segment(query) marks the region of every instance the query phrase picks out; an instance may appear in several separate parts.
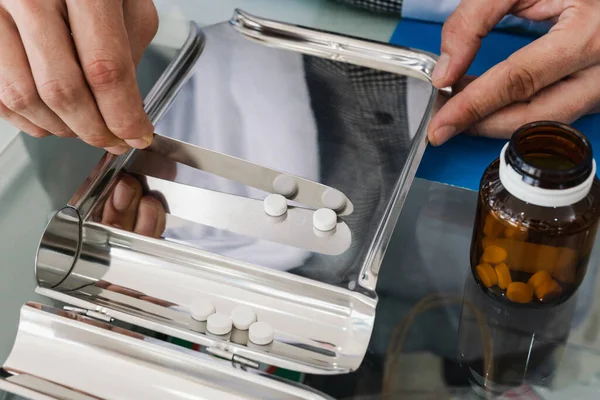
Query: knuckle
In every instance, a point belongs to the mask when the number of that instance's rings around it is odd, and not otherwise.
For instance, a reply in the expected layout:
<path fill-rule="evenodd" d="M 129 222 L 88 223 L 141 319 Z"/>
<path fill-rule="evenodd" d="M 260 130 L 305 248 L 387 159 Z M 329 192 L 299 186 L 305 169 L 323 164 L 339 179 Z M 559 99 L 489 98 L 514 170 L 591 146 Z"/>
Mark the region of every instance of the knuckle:
<path fill-rule="evenodd" d="M 13 1 L 11 5 L 18 6 L 20 9 L 25 11 L 29 13 L 33 13 L 40 12 L 41 8 L 41 4 L 39 0 L 22 0 L 15 2 Z"/>
<path fill-rule="evenodd" d="M 144 119 L 147 118 L 140 108 L 141 112 L 136 112 L 123 114 L 129 116 L 123 119 L 120 115 L 118 119 L 110 118 L 104 118 L 106 119 L 109 130 L 119 138 L 124 139 L 134 139 L 140 137 L 140 135 L 145 129 Z"/>
<path fill-rule="evenodd" d="M 596 33 L 588 36 L 586 40 L 582 43 L 582 54 L 587 54 L 592 56 L 596 61 L 600 60 L 600 14 L 596 23 L 595 29 L 589 30 Z"/>
<path fill-rule="evenodd" d="M 469 104 L 469 105 L 466 109 L 467 112 L 471 121 L 479 121 L 483 119 L 483 113 L 479 111 L 479 106 L 478 108 L 476 104 Z"/>
<path fill-rule="evenodd" d="M 66 138 L 74 137 L 74 134 L 69 128 L 65 127 L 64 128 L 53 131 L 53 133 L 54 135 L 59 137 Z"/>
<path fill-rule="evenodd" d="M 459 105 L 459 109 L 464 110 L 465 114 L 468 118 L 468 121 L 474 123 L 482 120 L 485 115 L 484 114 L 482 104 L 472 98 L 468 98 L 465 94 L 465 91 L 456 96 L 461 96 L 462 101 Z"/>
<path fill-rule="evenodd" d="M 21 85 L 17 81 L 0 86 L 0 99 L 8 109 L 18 113 L 22 112 L 36 105 L 38 101 L 38 96 L 34 86 L 28 87 Z"/>
<path fill-rule="evenodd" d="M 508 85 L 506 86 L 507 90 L 506 97 L 507 102 L 514 102 L 524 100 L 529 98 L 537 92 L 538 88 L 537 80 L 533 74 L 526 68 L 522 66 L 509 66 L 507 73 Z"/>
<path fill-rule="evenodd" d="M 83 68 L 87 82 L 93 88 L 100 89 L 104 87 L 112 87 L 120 84 L 129 78 L 129 71 L 126 67 L 123 61 L 115 57 L 104 54 L 98 54 L 98 56 L 92 58 L 95 60 L 83 66 Z"/>
<path fill-rule="evenodd" d="M 448 18 L 442 29 L 442 36 L 443 40 L 450 40 L 450 38 L 457 36 L 462 36 L 463 33 L 470 30 L 470 26 L 467 22 L 465 17 L 463 13 L 457 10 Z"/>
<path fill-rule="evenodd" d="M 44 103 L 54 110 L 71 110 L 80 97 L 81 89 L 76 86 L 76 85 L 65 80 L 60 80 L 51 80 L 44 83 L 39 86 L 38 90 L 40 97 Z"/>

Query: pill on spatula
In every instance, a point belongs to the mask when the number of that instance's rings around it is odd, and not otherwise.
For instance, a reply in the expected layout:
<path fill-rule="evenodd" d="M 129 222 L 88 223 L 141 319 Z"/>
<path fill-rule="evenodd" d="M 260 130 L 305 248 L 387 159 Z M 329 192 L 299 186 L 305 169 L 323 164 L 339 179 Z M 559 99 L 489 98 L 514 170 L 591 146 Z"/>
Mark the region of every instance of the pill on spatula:
<path fill-rule="evenodd" d="M 238 306 L 234 308 L 231 314 L 231 317 L 234 327 L 239 330 L 248 330 L 251 325 L 257 320 L 255 311 L 251 308 L 246 306 Z"/>
<path fill-rule="evenodd" d="M 287 201 L 285 197 L 279 194 L 271 194 L 264 199 L 264 209 L 266 214 L 273 217 L 278 217 L 284 215 L 287 211 Z"/>
<path fill-rule="evenodd" d="M 322 195 L 322 199 L 323 205 L 327 208 L 337 211 L 343 209 L 346 205 L 346 199 L 344 195 L 338 190 L 332 188 L 328 188 Z"/>
<path fill-rule="evenodd" d="M 207 330 L 211 333 L 215 335 L 225 335 L 231 332 L 232 328 L 232 320 L 228 315 L 220 313 L 216 313 L 208 317 L 207 324 Z"/>
<path fill-rule="evenodd" d="M 320 231 L 327 232 L 332 230 L 336 227 L 337 223 L 337 214 L 332 210 L 328 208 L 317 209 L 313 215 L 313 222 L 314 228 Z"/>
<path fill-rule="evenodd" d="M 274 340 L 274 332 L 272 327 L 268 324 L 264 322 L 259 321 L 252 324 L 249 329 L 249 340 L 253 343 L 257 345 L 267 345 Z"/>
<path fill-rule="evenodd" d="M 295 194 L 298 188 L 296 181 L 292 176 L 283 174 L 276 177 L 273 183 L 273 189 L 275 193 L 286 197 L 290 197 Z"/>
<path fill-rule="evenodd" d="M 190 305 L 190 312 L 193 319 L 199 321 L 206 321 L 211 315 L 215 313 L 215 306 L 209 299 L 199 298 L 192 301 Z"/>

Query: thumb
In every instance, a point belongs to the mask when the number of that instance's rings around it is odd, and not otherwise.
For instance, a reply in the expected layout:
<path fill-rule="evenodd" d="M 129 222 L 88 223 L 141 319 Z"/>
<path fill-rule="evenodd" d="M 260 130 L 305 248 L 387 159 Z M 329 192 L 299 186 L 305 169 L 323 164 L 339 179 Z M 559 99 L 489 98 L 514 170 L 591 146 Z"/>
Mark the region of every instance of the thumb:
<path fill-rule="evenodd" d="M 434 70 L 432 78 L 434 86 L 441 88 L 454 85 L 466 72 L 473 60 L 481 45 L 481 41 L 505 15 L 510 12 L 517 0 L 498 1 L 463 0 L 447 20 L 442 31 L 441 55 Z"/>

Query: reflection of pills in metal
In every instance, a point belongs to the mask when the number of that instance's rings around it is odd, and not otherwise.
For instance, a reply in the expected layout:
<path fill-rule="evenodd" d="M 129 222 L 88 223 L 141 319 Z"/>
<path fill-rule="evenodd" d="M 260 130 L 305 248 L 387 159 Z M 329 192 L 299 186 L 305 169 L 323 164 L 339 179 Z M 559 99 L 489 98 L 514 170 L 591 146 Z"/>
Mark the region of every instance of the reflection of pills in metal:
<path fill-rule="evenodd" d="M 206 333 L 207 322 L 205 321 L 197 321 L 193 319 L 192 319 L 189 324 L 189 328 L 194 331 L 202 333 Z"/>
<path fill-rule="evenodd" d="M 346 205 L 346 197 L 338 190 L 332 188 L 328 188 L 322 195 L 322 201 L 325 207 L 337 211 L 343 209 Z"/>
<path fill-rule="evenodd" d="M 235 343 L 242 345 L 247 346 L 249 333 L 248 330 L 243 330 L 233 329 L 231 333 L 230 340 Z"/>
<path fill-rule="evenodd" d="M 286 197 L 290 197 L 295 194 L 298 188 L 296 181 L 293 176 L 287 175 L 282 174 L 277 176 L 273 183 L 273 189 L 275 193 Z"/>
<path fill-rule="evenodd" d="M 272 342 L 274 338 L 274 332 L 271 326 L 264 322 L 259 321 L 252 324 L 249 329 L 249 340 L 253 343 L 260 345 L 266 345 Z"/>
<path fill-rule="evenodd" d="M 323 208 L 316 211 L 313 215 L 313 224 L 315 229 L 326 232 L 332 230 L 336 227 L 337 223 L 337 214 L 332 210 L 327 208 Z"/>
<path fill-rule="evenodd" d="M 278 217 L 284 215 L 287 211 L 287 201 L 285 197 L 281 195 L 277 194 L 271 194 L 264 199 L 264 209 L 266 214 L 273 217 Z"/>
<path fill-rule="evenodd" d="M 225 314 L 220 313 L 216 313 L 208 317 L 207 324 L 207 330 L 211 333 L 215 335 L 225 335 L 232 331 L 232 321 L 230 317 Z"/>
<path fill-rule="evenodd" d="M 232 323 L 235 328 L 241 330 L 248 330 L 251 324 L 257 321 L 256 315 L 255 311 L 251 308 L 246 306 L 239 306 L 234 308 L 231 314 Z"/>
<path fill-rule="evenodd" d="M 215 313 L 215 308 L 214 304 L 210 300 L 202 298 L 197 298 L 199 299 L 194 299 L 190 305 L 190 311 L 192 318 L 198 321 L 206 321 L 211 315 Z"/>

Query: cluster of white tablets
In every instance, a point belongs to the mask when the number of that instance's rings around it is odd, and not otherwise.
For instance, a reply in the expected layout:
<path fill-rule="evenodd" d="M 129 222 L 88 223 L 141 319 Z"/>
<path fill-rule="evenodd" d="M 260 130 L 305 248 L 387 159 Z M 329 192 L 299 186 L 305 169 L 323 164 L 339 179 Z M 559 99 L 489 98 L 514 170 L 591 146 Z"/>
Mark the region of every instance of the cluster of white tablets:
<path fill-rule="evenodd" d="M 337 216 L 336 211 L 342 210 L 346 205 L 346 198 L 341 192 L 335 189 L 329 188 L 322 194 L 322 202 L 325 207 L 317 210 L 313 215 L 313 227 L 319 231 L 326 232 L 332 231 L 337 226 Z M 297 192 L 298 188 L 297 184 L 292 176 L 286 175 L 280 175 L 274 180 L 273 187 L 275 194 L 268 195 L 264 200 L 264 210 L 266 214 L 272 217 L 280 217 L 286 214 L 288 206 L 287 199 L 292 196 Z"/>
<path fill-rule="evenodd" d="M 265 322 L 257 321 L 257 316 L 255 311 L 251 308 L 247 306 L 238 306 L 232 310 L 231 315 L 217 312 L 213 303 L 208 299 L 201 298 L 193 301 L 190 306 L 191 315 L 194 320 L 207 323 L 206 328 L 209 333 L 220 336 L 227 335 L 235 328 L 240 331 L 248 331 L 248 339 L 253 343 L 257 345 L 267 345 L 273 341 L 274 337 L 274 332 L 271 326 Z"/>

